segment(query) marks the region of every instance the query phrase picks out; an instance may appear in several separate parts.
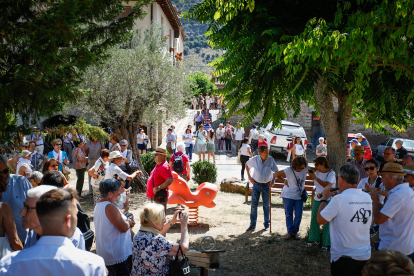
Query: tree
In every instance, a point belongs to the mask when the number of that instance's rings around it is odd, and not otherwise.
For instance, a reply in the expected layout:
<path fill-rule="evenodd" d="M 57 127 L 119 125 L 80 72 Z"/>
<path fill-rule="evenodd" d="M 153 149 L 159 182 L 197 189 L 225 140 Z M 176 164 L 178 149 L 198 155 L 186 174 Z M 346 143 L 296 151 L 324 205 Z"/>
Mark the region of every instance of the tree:
<path fill-rule="evenodd" d="M 87 1 L 71 0 L 52 1 L 48 0 L 1 1 L 0 9 L 0 23 L 1 27 L 0 42 L 0 89 L 1 93 L 0 102 L 0 124 L 6 124 L 8 114 L 19 114 L 26 124 L 30 118 L 34 120 L 41 116 L 50 116 L 52 112 L 61 110 L 65 102 L 74 102 L 82 94 L 75 88 L 81 83 L 83 74 L 90 65 L 100 63 L 108 57 L 107 49 L 127 39 L 136 19 L 145 16 L 144 7 L 153 1 L 140 0 L 133 6 L 131 14 L 123 18 L 116 18 L 124 11 L 124 3 L 119 0 L 91 0 Z"/>
<path fill-rule="evenodd" d="M 93 118 L 97 121 L 101 121 L 110 126 L 113 132 L 118 134 L 123 139 L 127 139 L 137 161 L 141 169 L 145 172 L 141 162 L 137 145 L 137 135 L 139 126 L 146 123 L 163 122 L 167 120 L 164 113 L 168 113 L 168 121 L 185 116 L 186 104 L 192 96 L 188 80 L 184 73 L 183 67 L 173 67 L 172 59 L 160 37 L 163 33 L 162 28 L 152 24 L 144 31 L 138 31 L 131 41 L 131 48 L 124 49 L 114 48 L 110 49 L 111 58 L 103 65 L 98 65 L 89 68 L 84 76 L 85 80 L 81 87 L 85 90 L 89 90 L 87 97 L 81 100 L 77 108 L 88 112 L 88 108 L 93 113 L 84 113 L 83 116 Z M 74 109 L 70 105 L 67 110 Z M 145 173 L 145 177 L 149 176 Z"/>
<path fill-rule="evenodd" d="M 223 93 L 229 103 L 230 113 L 240 113 L 245 115 L 245 122 L 249 122 L 259 113 L 264 112 L 263 124 L 273 121 L 275 125 L 285 118 L 289 109 L 299 113 L 302 100 L 314 106 L 321 115 L 322 122 L 329 145 L 329 160 L 332 167 L 337 170 L 346 162 L 346 140 L 351 117 L 355 116 L 364 121 L 368 126 L 384 131 L 384 125 L 401 128 L 412 123 L 413 113 L 413 84 L 412 73 L 409 69 L 414 66 L 412 55 L 413 17 L 412 13 L 414 1 L 383 1 L 378 4 L 372 1 L 357 1 L 347 2 L 338 8 L 335 1 L 300 1 L 296 3 L 289 1 L 240 1 L 232 0 L 225 5 L 234 5 L 234 9 L 229 10 L 215 1 L 207 0 L 191 9 L 186 17 L 210 23 L 206 36 L 214 48 L 226 49 L 225 53 L 213 63 L 220 81 L 227 83 Z M 338 112 L 336 113 L 331 98 L 336 98 L 338 102 Z M 239 109 L 240 102 L 248 102 L 243 108 Z"/>
<path fill-rule="evenodd" d="M 208 93 L 210 95 L 214 93 L 217 89 L 215 85 L 211 80 L 210 76 L 204 71 L 198 71 L 193 73 L 189 74 L 189 80 L 191 83 L 192 96 L 193 95 L 197 97 L 198 97 L 201 92 L 204 96 Z"/>
<path fill-rule="evenodd" d="M 195 49 L 195 53 L 199 54 L 201 50 L 201 48 L 200 47 L 196 47 Z"/>

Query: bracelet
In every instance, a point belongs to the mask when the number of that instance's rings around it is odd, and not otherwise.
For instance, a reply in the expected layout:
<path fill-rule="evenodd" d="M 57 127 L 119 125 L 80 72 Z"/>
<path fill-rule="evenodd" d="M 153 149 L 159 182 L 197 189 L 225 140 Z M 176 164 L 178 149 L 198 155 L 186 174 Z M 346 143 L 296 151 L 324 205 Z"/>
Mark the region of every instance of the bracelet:
<path fill-rule="evenodd" d="M 329 201 L 325 200 L 320 200 L 320 203 L 324 203 L 323 202 L 327 203 Z"/>
<path fill-rule="evenodd" d="M 170 228 L 171 227 L 175 224 L 171 224 L 170 220 L 168 223 L 170 224 Z"/>

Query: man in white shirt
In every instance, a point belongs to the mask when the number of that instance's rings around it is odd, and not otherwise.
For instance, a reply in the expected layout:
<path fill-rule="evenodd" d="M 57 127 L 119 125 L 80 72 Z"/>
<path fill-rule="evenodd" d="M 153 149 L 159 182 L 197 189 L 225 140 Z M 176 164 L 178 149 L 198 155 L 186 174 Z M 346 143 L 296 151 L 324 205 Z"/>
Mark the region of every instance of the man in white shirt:
<path fill-rule="evenodd" d="M 339 275 L 360 275 L 364 266 L 371 256 L 370 235 L 370 229 L 372 218 L 372 200 L 368 194 L 357 188 L 359 177 L 359 172 L 357 168 L 351 165 L 345 165 L 340 168 L 339 174 L 338 187 L 342 192 L 332 198 L 328 206 L 326 201 L 338 192 L 330 192 L 332 184 L 328 184 L 323 191 L 317 218 L 318 223 L 322 225 L 330 223 L 331 255 L 331 274 L 336 276 Z"/>
<path fill-rule="evenodd" d="M 237 153 L 241 145 L 243 138 L 244 140 L 244 136 L 245 132 L 244 129 L 241 125 L 240 122 L 236 127 L 234 131 L 234 140 L 236 144 L 236 151 Z"/>
<path fill-rule="evenodd" d="M 24 228 L 31 229 L 28 234 L 27 238 L 24 244 L 24 249 L 34 246 L 43 235 L 43 231 L 35 209 L 36 209 L 36 200 L 42 196 L 44 193 L 57 188 L 54 186 L 46 185 L 42 185 L 29 190 L 28 190 L 27 194 L 27 198 L 24 204 L 24 206 L 20 213 L 22 217 L 22 224 Z M 85 240 L 83 235 L 79 228 L 76 228 L 74 235 L 70 239 L 74 245 L 76 247 L 80 249 L 85 250 Z"/>
<path fill-rule="evenodd" d="M 409 183 L 403 182 L 405 173 L 401 165 L 396 163 L 386 163 L 380 173 L 385 188 L 389 191 L 387 199 L 383 206 L 379 201 L 379 197 L 377 192 L 372 192 L 371 195 L 373 202 L 373 206 L 375 223 L 379 225 L 379 235 L 380 241 L 378 250 L 390 250 L 399 251 L 412 259 L 414 251 L 414 236 L 413 232 L 414 226 L 414 191 L 409 187 Z"/>
<path fill-rule="evenodd" d="M 31 135 L 29 140 L 28 138 L 28 142 L 32 142 L 31 141 L 35 142 L 36 145 L 35 150 L 36 151 L 39 153 L 43 155 L 44 153 L 44 143 L 42 135 L 39 133 L 39 129 L 36 127 L 33 128 L 33 132 Z"/>
<path fill-rule="evenodd" d="M 4 257 L 0 262 L 0 275 L 55 275 L 64 276 L 83 275 L 87 276 L 92 275 L 98 275 L 102 276 L 106 275 L 106 270 L 104 260 L 98 255 L 76 248 L 69 239 L 75 233 L 77 222 L 76 191 L 69 189 L 54 189 L 40 196 L 36 203 L 36 211 L 43 231 L 43 235 L 39 240 L 36 245 L 24 250 L 15 252 Z"/>

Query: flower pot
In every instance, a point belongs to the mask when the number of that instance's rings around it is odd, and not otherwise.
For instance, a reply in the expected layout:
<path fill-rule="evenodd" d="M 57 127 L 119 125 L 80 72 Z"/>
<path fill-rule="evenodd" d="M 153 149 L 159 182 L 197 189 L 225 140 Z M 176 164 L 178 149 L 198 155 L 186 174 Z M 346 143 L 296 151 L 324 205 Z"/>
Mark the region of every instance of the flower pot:
<path fill-rule="evenodd" d="M 170 48 L 170 52 L 173 52 L 174 50 L 174 48 Z"/>

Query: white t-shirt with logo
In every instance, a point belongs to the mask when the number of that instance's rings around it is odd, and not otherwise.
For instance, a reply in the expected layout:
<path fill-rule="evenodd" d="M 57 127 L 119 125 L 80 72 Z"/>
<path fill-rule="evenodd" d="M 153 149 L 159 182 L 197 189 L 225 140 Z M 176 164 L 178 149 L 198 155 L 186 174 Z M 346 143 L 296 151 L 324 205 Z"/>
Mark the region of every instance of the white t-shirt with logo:
<path fill-rule="evenodd" d="M 404 254 L 408 255 L 414 252 L 414 235 L 413 231 L 414 227 L 414 191 L 410 188 L 408 183 L 403 183 L 398 185 L 389 191 L 387 200 L 380 212 L 388 217 L 389 217 L 384 223 L 379 226 L 379 237 L 380 239 L 379 250 L 392 250 L 399 251 Z"/>
<path fill-rule="evenodd" d="M 304 150 L 303 146 L 299 144 L 295 144 L 294 146 L 296 147 L 295 155 L 302 155 L 304 154 Z"/>
<path fill-rule="evenodd" d="M 307 172 L 310 168 L 308 167 L 303 170 L 300 172 L 295 171 L 290 167 L 287 168 L 283 170 L 285 172 L 286 178 L 288 185 L 284 185 L 282 192 L 280 196 L 282 198 L 287 198 L 295 200 L 301 200 L 301 194 L 304 188 L 305 183 L 307 174 Z M 301 187 L 298 186 L 297 181 L 296 179 L 300 179 L 299 180 Z"/>
<path fill-rule="evenodd" d="M 373 184 L 369 184 L 369 177 L 363 178 L 362 178 L 358 184 L 357 188 L 360 189 L 365 190 L 365 185 L 367 182 L 369 186 L 375 187 L 378 177 L 378 175 Z M 381 195 L 379 195 L 380 202 L 383 204 L 384 202 L 385 196 Z M 379 188 L 383 191 L 387 190 L 385 188 L 385 187 L 381 181 Z"/>
<path fill-rule="evenodd" d="M 344 191 L 340 194 L 333 197 L 328 205 L 320 213 L 323 218 L 329 222 L 331 245 L 331 262 L 335 262 L 342 256 L 348 256 L 356 260 L 364 261 L 370 259 L 371 255 L 370 236 L 370 229 L 372 218 L 372 201 L 370 195 L 364 192 L 360 189 L 350 188 Z"/>
<path fill-rule="evenodd" d="M 331 183 L 334 184 L 330 187 L 335 189 L 336 185 L 336 176 L 335 171 L 331 170 L 330 172 L 324 173 L 317 171 L 315 173 L 316 177 L 325 182 Z M 324 189 L 324 187 L 319 184 L 315 179 L 314 182 L 316 189 L 315 193 L 318 194 L 322 193 L 322 192 Z M 314 200 L 318 201 L 322 200 L 315 196 Z M 328 201 L 332 199 L 330 198 L 329 198 Z"/>

